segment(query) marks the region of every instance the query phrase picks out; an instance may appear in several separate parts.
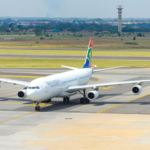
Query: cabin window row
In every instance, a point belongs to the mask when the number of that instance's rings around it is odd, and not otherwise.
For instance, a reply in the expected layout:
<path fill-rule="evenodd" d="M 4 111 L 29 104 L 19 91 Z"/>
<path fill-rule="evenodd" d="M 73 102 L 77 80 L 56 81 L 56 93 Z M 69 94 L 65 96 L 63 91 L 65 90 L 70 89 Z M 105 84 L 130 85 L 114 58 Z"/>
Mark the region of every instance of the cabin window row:
<path fill-rule="evenodd" d="M 28 89 L 40 89 L 40 87 L 36 86 L 38 87 L 28 87 Z"/>

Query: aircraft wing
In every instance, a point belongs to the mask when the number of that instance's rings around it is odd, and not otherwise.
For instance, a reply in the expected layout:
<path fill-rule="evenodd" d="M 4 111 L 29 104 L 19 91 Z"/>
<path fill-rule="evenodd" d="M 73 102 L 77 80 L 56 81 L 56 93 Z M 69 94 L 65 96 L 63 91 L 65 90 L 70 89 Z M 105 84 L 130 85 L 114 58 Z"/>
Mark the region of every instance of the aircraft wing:
<path fill-rule="evenodd" d="M 18 80 L 14 80 L 5 78 L 0 78 L 0 82 L 4 82 L 11 83 L 17 85 L 18 84 L 19 85 L 23 85 L 28 86 L 30 82 L 22 81 Z"/>
<path fill-rule="evenodd" d="M 72 67 L 61 65 L 62 67 L 74 70 L 80 69 L 78 68 Z"/>
<path fill-rule="evenodd" d="M 132 84 L 136 84 L 140 85 L 145 82 L 150 82 L 150 80 L 140 80 L 136 81 L 131 81 L 117 82 L 106 83 L 94 84 L 88 85 L 76 86 L 72 86 L 67 89 L 66 92 L 72 92 L 82 90 L 88 89 L 93 88 L 91 89 L 96 89 L 100 87 L 104 87 L 111 86 L 119 85 Z"/>
<path fill-rule="evenodd" d="M 97 72 L 102 71 L 115 69 L 120 68 L 122 68 L 122 66 L 120 67 L 106 68 L 102 69 L 93 70 L 93 72 Z"/>

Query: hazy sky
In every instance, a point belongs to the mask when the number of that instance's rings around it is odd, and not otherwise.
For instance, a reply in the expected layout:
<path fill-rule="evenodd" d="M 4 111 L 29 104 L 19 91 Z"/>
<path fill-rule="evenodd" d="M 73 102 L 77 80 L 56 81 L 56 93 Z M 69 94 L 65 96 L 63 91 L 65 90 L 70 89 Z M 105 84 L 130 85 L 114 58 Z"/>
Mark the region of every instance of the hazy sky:
<path fill-rule="evenodd" d="M 3 17 L 7 16 L 14 17 L 46 17 L 48 14 L 50 18 L 53 17 L 78 17 L 99 18 L 106 18 L 110 17 L 113 18 L 117 18 L 117 9 L 116 9 L 119 4 L 123 5 L 124 9 L 123 10 L 123 18 L 150 18 L 150 1 L 148 0 L 0 0 L 0 16 Z"/>

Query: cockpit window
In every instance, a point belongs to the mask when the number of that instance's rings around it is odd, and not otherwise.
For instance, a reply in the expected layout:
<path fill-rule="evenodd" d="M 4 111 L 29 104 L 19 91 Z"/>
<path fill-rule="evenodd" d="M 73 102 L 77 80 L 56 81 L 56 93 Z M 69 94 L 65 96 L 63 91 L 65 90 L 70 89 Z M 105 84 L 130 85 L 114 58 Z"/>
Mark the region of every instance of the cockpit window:
<path fill-rule="evenodd" d="M 28 87 L 28 89 L 40 89 L 40 87 L 36 86 L 38 87 Z"/>

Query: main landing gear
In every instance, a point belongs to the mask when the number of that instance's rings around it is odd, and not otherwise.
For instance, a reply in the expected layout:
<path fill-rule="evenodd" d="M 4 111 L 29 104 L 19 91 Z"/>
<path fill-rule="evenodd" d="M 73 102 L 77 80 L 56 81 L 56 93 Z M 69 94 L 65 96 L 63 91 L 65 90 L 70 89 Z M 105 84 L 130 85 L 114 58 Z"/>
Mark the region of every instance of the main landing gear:
<path fill-rule="evenodd" d="M 87 97 L 86 99 L 86 90 L 83 90 L 83 93 L 84 97 L 80 99 L 80 103 L 83 104 L 85 103 L 86 104 L 90 103 L 90 101 Z"/>
<path fill-rule="evenodd" d="M 64 103 L 69 103 L 70 102 L 70 98 L 68 97 L 64 97 L 63 100 Z"/>
<path fill-rule="evenodd" d="M 35 111 L 40 111 L 41 110 L 40 106 L 40 102 L 35 102 L 36 104 Z"/>

